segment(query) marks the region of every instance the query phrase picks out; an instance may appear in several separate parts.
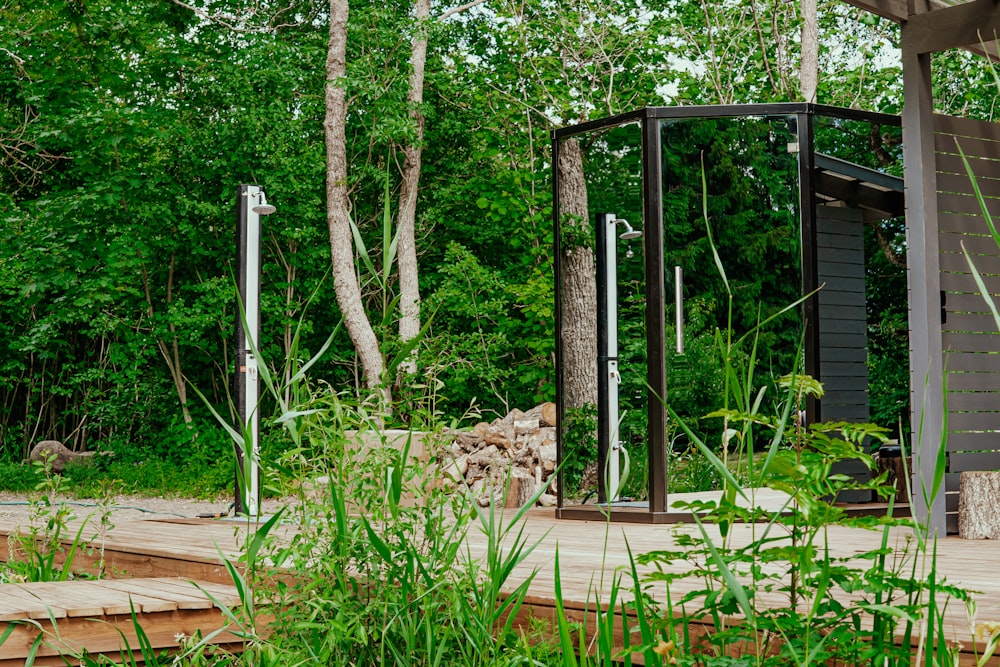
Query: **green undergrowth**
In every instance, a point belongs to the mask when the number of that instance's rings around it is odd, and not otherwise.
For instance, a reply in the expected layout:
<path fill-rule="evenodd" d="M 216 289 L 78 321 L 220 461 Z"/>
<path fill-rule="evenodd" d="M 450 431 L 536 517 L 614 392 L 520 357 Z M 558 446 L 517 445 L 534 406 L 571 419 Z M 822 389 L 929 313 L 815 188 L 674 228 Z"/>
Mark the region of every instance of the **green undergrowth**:
<path fill-rule="evenodd" d="M 448 457 L 432 435 L 445 427 L 429 423 L 431 463 L 419 463 L 409 456 L 410 444 L 365 446 L 357 433 L 379 434 L 380 414 L 369 405 L 297 378 L 296 404 L 283 405 L 274 422 L 286 431 L 289 447 L 264 469 L 264 486 L 274 495 L 297 497 L 295 503 L 248 533 L 239 559 L 225 562 L 240 603 L 221 607 L 226 624 L 182 639 L 180 648 L 166 653 L 154 649 L 133 617 L 145 665 L 236 666 L 362 665 L 449 667 L 679 665 L 703 667 L 813 665 L 952 665 L 957 651 L 947 640 L 944 613 L 948 605 L 974 604 L 971 594 L 946 582 L 937 572 L 935 540 L 907 518 L 847 516 L 832 500 L 842 491 L 865 489 L 893 504 L 895 487 L 876 474 L 864 482 L 835 472 L 834 465 L 851 459 L 874 472 L 869 443 L 885 438 L 884 429 L 868 424 L 801 424 L 797 418 L 808 397 L 822 397 L 821 384 L 794 372 L 775 383 L 781 393 L 768 401 L 747 367 L 730 369 L 726 403 L 711 414 L 723 424 L 715 444 L 687 430 L 700 461 L 723 481 L 719 500 L 690 503 L 700 520 L 676 531 L 660 550 L 627 555 L 627 565 L 602 575 L 589 596 L 586 621 L 568 612 L 560 575 L 560 557 L 538 565 L 553 570 L 556 613 L 551 622 L 515 623 L 536 572 L 526 565 L 541 535 L 525 533 L 524 510 L 513 515 L 478 506 L 467 490 L 443 484 L 434 459 Z M 44 470 L 36 494 L 31 546 L 24 547 L 13 572 L 21 580 L 62 580 L 72 576 L 73 548 L 55 546 L 63 536 L 75 546 L 106 529 L 107 513 L 95 512 L 94 523 L 75 536 L 67 533 L 66 505 L 54 502 L 70 479 Z M 875 547 L 846 560 L 825 547 L 833 525 L 873 531 Z M 744 507 L 756 486 L 782 490 L 791 498 L 782 513 Z M 234 633 L 244 644 L 239 654 L 218 654 L 211 643 L 221 632 Z M 995 650 L 998 636 L 985 621 L 976 656 L 987 660 Z M 82 652 L 67 657 L 89 667 L 115 664 L 107 658 Z M 592 532 L 596 551 L 614 526 L 590 523 L 579 527 Z M 39 628 L 38 643 L 58 644 L 58 619 L 54 631 Z M 481 533 L 483 546 L 471 551 L 465 536 Z M 748 344 L 751 363 L 753 340 L 733 341 L 720 336 L 722 346 Z M 751 443 L 768 442 L 765 451 L 749 456 Z M 905 531 L 911 539 L 899 543 L 892 531 Z M 284 525 L 295 525 L 294 534 L 284 536 Z M 280 397 L 283 387 L 268 387 Z M 620 618 L 630 619 L 623 633 Z"/>
<path fill-rule="evenodd" d="M 6 539 L 7 559 L 0 562 L 0 583 L 45 582 L 65 581 L 77 578 L 99 578 L 105 575 L 104 546 L 109 532 L 113 527 L 111 520 L 111 507 L 118 488 L 113 482 L 104 482 L 95 496 L 98 500 L 83 517 L 78 516 L 74 505 L 66 500 L 68 484 L 66 478 L 53 471 L 54 455 L 31 465 L 37 481 L 28 496 L 29 516 L 27 523 L 21 526 L 19 532 L 10 534 Z M 85 551 L 95 556 L 94 561 L 96 566 L 81 572 L 75 568 L 77 555 Z"/>
<path fill-rule="evenodd" d="M 101 486 L 109 480 L 115 480 L 123 493 L 151 497 L 176 497 L 213 498 L 232 494 L 233 474 L 233 462 L 231 454 L 212 462 L 184 465 L 153 459 L 128 463 L 122 462 L 68 464 L 62 474 L 67 481 L 66 492 L 72 498 L 93 498 L 98 496 Z M 33 490 L 38 482 L 36 473 L 31 463 L 0 463 L 0 490 L 15 493 L 27 493 Z"/>

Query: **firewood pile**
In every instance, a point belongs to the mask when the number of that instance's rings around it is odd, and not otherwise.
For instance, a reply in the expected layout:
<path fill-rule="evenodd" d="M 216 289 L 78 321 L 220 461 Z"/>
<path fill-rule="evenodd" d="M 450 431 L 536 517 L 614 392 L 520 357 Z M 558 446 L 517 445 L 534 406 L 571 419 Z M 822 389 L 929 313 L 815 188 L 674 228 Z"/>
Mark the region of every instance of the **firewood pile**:
<path fill-rule="evenodd" d="M 439 459 L 444 483 L 451 486 L 466 485 L 479 505 L 512 508 L 524 506 L 543 486 L 546 490 L 538 497 L 537 505 L 551 506 L 556 504 L 556 407 L 554 403 L 544 403 L 525 412 L 515 409 L 505 416 L 489 423 L 480 422 L 470 431 L 455 431 L 451 434 L 452 442 Z"/>

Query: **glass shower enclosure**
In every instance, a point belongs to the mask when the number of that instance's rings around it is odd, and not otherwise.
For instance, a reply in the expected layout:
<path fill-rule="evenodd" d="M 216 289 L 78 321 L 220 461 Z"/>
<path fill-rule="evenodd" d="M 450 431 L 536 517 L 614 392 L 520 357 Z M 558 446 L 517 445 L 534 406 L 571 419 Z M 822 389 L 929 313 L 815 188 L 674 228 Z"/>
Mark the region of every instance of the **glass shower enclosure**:
<path fill-rule="evenodd" d="M 648 108 L 552 132 L 556 302 L 556 365 L 560 478 L 557 517 L 664 523 L 686 518 L 668 505 L 668 490 L 713 474 L 691 447 L 692 434 L 725 448 L 721 418 L 705 416 L 726 406 L 733 389 L 724 369 L 730 365 L 761 379 L 761 387 L 792 371 L 822 380 L 827 391 L 821 400 L 807 400 L 801 418 L 806 423 L 822 420 L 868 421 L 869 406 L 867 295 L 873 288 L 865 257 L 866 224 L 902 224 L 903 200 L 899 117 L 803 103 L 760 105 Z M 748 338 L 729 361 L 719 357 L 729 335 Z M 838 472 L 862 475 L 865 471 L 848 467 Z"/>

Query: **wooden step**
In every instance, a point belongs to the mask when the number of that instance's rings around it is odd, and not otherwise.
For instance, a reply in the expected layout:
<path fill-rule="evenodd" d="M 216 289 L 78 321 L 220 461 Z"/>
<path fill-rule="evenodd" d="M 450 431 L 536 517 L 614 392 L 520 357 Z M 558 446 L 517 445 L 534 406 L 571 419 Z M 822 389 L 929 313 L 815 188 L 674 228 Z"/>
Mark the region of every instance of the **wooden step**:
<path fill-rule="evenodd" d="M 243 644 L 218 605 L 238 609 L 240 602 L 235 586 L 211 582 L 197 582 L 173 577 L 109 580 L 77 580 L 64 582 L 7 584 L 0 585 L 0 637 L 13 625 L 11 633 L 0 646 L 0 667 L 22 667 L 37 643 L 35 665 L 65 665 L 62 655 L 75 655 L 84 650 L 93 655 L 103 654 L 117 661 L 123 652 L 134 652 L 140 649 L 134 622 L 139 624 L 156 652 L 178 648 L 184 638 L 200 633 L 203 637 L 223 628 L 228 628 L 212 638 L 212 644 L 225 651 L 241 651 Z"/>

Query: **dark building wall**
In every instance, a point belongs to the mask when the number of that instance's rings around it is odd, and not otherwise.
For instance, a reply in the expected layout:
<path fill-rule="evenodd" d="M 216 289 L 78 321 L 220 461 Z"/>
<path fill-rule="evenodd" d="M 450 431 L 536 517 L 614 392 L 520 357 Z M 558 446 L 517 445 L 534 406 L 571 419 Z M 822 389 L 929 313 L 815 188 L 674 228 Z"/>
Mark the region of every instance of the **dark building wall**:
<path fill-rule="evenodd" d="M 820 416 L 823 421 L 865 422 L 869 421 L 865 271 L 862 212 L 857 209 L 826 205 L 816 207 L 817 251 L 817 272 L 819 286 L 819 374 L 826 393 L 820 403 Z M 836 465 L 834 472 L 867 479 L 868 470 L 860 461 L 846 461 Z M 841 494 L 838 500 L 846 502 L 865 502 L 871 500 L 871 491 L 854 491 Z"/>

